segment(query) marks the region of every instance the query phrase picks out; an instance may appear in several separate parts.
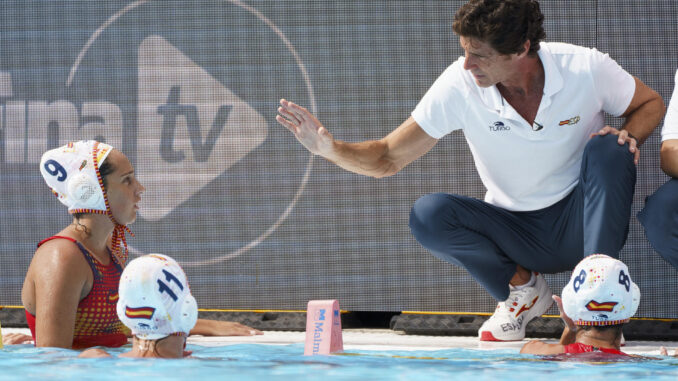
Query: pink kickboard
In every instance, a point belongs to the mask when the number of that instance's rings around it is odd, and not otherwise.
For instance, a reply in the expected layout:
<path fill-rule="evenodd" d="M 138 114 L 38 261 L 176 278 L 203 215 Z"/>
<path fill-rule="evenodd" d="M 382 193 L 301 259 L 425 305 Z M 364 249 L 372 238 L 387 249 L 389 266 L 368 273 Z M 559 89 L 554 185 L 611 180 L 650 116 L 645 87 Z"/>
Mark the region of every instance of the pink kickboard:
<path fill-rule="evenodd" d="M 343 351 L 343 343 L 339 302 L 336 300 L 313 300 L 308 303 L 307 309 L 306 332 L 305 350 L 303 355 L 325 355 L 337 352 Z"/>

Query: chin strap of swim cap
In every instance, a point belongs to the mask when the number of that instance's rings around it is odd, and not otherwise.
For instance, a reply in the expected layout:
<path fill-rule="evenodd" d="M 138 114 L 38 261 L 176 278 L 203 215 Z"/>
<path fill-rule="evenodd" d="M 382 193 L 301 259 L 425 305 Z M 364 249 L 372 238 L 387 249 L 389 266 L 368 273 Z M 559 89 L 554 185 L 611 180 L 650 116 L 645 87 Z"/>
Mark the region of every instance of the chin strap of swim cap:
<path fill-rule="evenodd" d="M 125 225 L 117 224 L 112 215 L 109 215 L 112 221 L 116 224 L 112 236 L 112 245 L 111 250 L 114 254 L 115 257 L 119 258 L 120 262 L 119 263 L 122 267 L 127 263 L 128 257 L 128 248 L 125 233 L 129 233 L 133 237 L 135 236 L 130 229 Z M 122 247 L 120 244 L 122 241 Z"/>
<path fill-rule="evenodd" d="M 135 236 L 130 229 L 125 225 L 119 224 L 115 219 L 111 211 L 102 177 L 99 170 L 98 156 L 99 146 L 98 148 L 98 141 L 93 148 L 93 160 L 95 172 L 100 186 L 103 191 L 105 206 L 106 204 L 106 213 L 114 224 L 115 225 L 112 236 L 112 243 L 111 252 L 113 253 L 114 257 L 120 266 L 124 267 L 128 259 L 128 248 L 125 233 L 129 233 L 133 237 Z"/>

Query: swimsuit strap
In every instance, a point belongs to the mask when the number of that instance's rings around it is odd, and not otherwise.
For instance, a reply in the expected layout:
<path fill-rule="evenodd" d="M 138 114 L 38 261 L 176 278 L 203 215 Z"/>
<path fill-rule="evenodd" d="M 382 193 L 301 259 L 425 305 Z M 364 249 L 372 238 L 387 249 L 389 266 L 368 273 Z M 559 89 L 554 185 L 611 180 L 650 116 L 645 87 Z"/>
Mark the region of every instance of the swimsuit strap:
<path fill-rule="evenodd" d="M 69 237 L 56 235 L 45 239 L 41 241 L 37 244 L 37 247 L 39 247 L 45 243 L 51 240 L 58 239 L 65 239 L 77 244 L 77 240 L 74 240 L 76 239 Z"/>
<path fill-rule="evenodd" d="M 64 236 L 60 236 L 56 235 L 45 239 L 39 242 L 38 247 L 51 240 L 58 239 L 65 239 L 74 243 L 79 248 L 85 259 L 88 263 L 90 267 L 93 274 L 95 280 L 99 280 L 103 276 L 103 272 L 107 268 L 111 266 L 116 267 L 121 273 L 124 263 L 120 263 L 120 260 L 115 255 L 111 255 L 110 248 L 109 250 L 109 254 L 111 258 L 111 263 L 107 266 L 102 264 L 79 242 L 75 239 L 70 237 Z"/>

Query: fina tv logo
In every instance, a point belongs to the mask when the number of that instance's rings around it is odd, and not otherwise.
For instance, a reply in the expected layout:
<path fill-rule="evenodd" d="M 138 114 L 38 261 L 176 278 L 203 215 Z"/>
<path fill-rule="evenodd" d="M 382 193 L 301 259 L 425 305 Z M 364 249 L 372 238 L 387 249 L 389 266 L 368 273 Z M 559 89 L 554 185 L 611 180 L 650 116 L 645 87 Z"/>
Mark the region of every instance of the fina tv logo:
<path fill-rule="evenodd" d="M 242 97 L 251 93 L 248 86 L 232 89 L 225 85 L 162 34 L 164 25 L 135 25 L 133 30 L 144 29 L 145 33 L 136 47 L 136 109 L 123 98 L 118 101 L 109 99 L 113 92 L 103 86 L 76 80 L 81 75 L 87 79 L 92 66 L 105 67 L 99 56 L 116 34 L 106 34 L 106 30 L 134 11 L 153 13 L 143 5 L 164 6 L 162 1 L 140 0 L 128 4 L 112 15 L 92 33 L 75 58 L 66 81 L 66 93 L 100 94 L 97 100 L 85 99 L 43 101 L 33 95 L 30 100 L 20 100 L 14 96 L 17 92 L 10 72 L 0 72 L 0 139 L 4 145 L 0 157 L 0 162 L 11 165 L 38 163 L 44 151 L 69 141 L 88 139 L 102 140 L 125 151 L 124 140 L 136 139 L 135 170 L 146 189 L 138 215 L 148 221 L 160 221 L 249 154 L 265 143 L 269 136 L 270 122 Z M 232 53 L 251 55 L 253 63 L 257 56 L 276 45 L 288 55 L 277 59 L 277 68 L 287 65 L 298 71 L 303 82 L 290 85 L 305 89 L 311 111 L 316 112 L 315 100 L 309 76 L 301 59 L 291 43 L 277 26 L 256 9 L 238 0 L 214 0 L 208 4 L 228 15 L 237 12 L 255 20 L 247 27 L 275 37 L 266 41 L 268 45 L 244 45 L 246 50 Z M 213 258 L 183 264 L 210 264 L 235 257 L 256 246 L 280 226 L 289 215 L 303 192 L 312 170 L 313 155 L 308 155 L 295 192 L 291 192 L 289 203 L 265 226 L 239 248 Z M 186 1 L 182 9 L 190 17 L 205 17 L 203 6 Z M 286 95 L 282 92 L 273 100 L 248 97 L 262 103 L 269 102 L 274 116 L 278 98 Z M 258 78 L 253 77 L 247 85 L 257 86 Z M 107 81 L 118 74 L 106 72 Z M 117 65 L 130 65 L 122 57 Z M 159 33 L 152 33 L 152 28 L 158 28 Z M 156 19 L 139 17 L 142 21 Z M 86 60 L 91 60 L 84 70 Z M 98 45 L 106 37 L 110 39 Z M 126 41 L 114 41 L 125 45 Z M 193 43 L 206 43 L 200 40 Z"/>
<path fill-rule="evenodd" d="M 147 190 L 140 213 L 143 218 L 153 220 L 162 218 L 263 142 L 267 138 L 268 126 L 265 118 L 160 36 L 152 36 L 145 39 L 139 47 L 138 86 L 138 139 L 154 149 L 142 149 L 138 151 L 137 170 L 140 178 Z M 179 186 L 167 186 L 167 173 L 182 173 L 184 178 L 191 178 Z M 156 170 L 164 167 L 168 172 Z"/>

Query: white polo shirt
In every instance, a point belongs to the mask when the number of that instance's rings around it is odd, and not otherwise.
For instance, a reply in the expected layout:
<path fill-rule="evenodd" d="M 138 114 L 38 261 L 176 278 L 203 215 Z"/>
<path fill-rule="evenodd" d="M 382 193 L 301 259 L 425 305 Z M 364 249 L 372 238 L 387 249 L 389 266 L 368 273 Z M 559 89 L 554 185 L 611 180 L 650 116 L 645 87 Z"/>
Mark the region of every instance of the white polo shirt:
<path fill-rule="evenodd" d="M 668 107 L 665 118 L 661 133 L 662 137 L 662 141 L 673 139 L 678 139 L 678 69 L 676 72 L 674 83 L 674 90 Z"/>
<path fill-rule="evenodd" d="M 463 69 L 464 58 L 461 57 L 444 71 L 424 96 L 411 114 L 414 119 L 431 137 L 440 138 L 457 129 L 462 129 L 473 156 L 478 173 L 487 190 L 485 202 L 513 211 L 527 211 L 541 209 L 556 203 L 572 191 L 578 181 L 583 151 L 590 135 L 604 126 L 604 111 L 614 116 L 622 115 L 629 105 L 635 92 L 635 79 L 607 55 L 592 49 L 561 43 L 541 43 L 538 53 L 545 71 L 544 93 L 535 120 L 542 128 L 537 131 L 505 101 L 495 86 L 484 88 L 477 86 L 470 72 Z"/>

